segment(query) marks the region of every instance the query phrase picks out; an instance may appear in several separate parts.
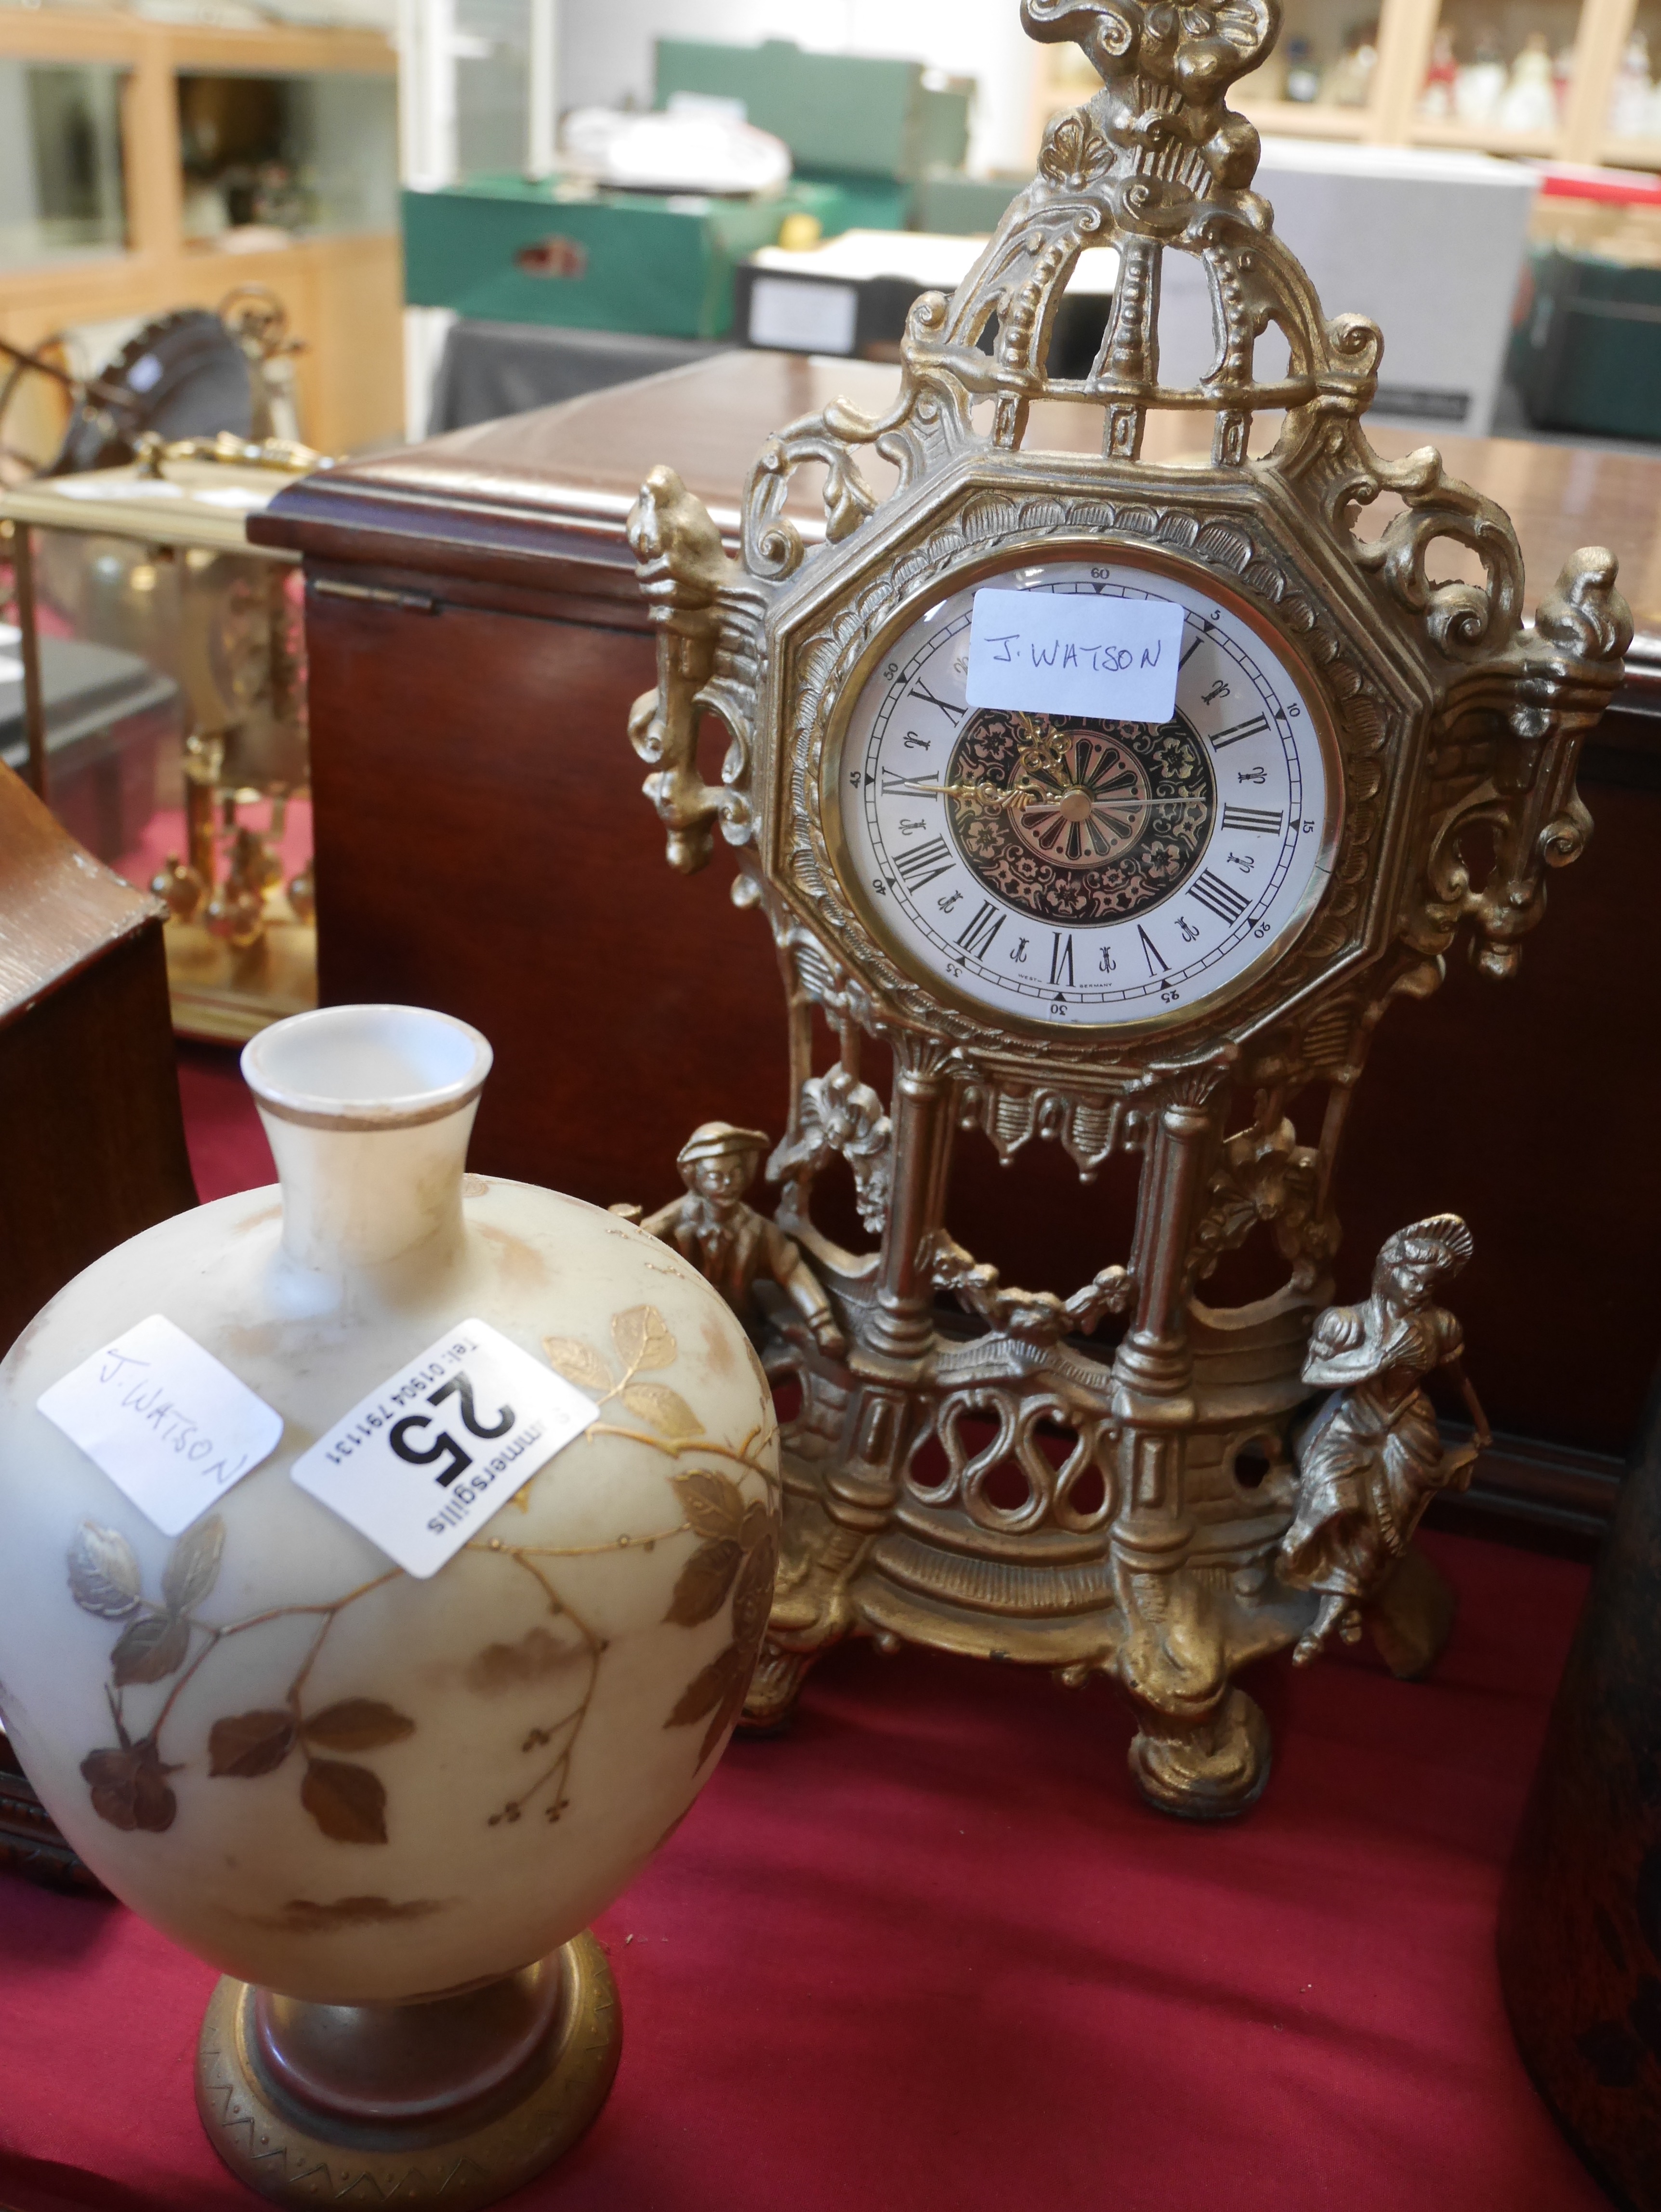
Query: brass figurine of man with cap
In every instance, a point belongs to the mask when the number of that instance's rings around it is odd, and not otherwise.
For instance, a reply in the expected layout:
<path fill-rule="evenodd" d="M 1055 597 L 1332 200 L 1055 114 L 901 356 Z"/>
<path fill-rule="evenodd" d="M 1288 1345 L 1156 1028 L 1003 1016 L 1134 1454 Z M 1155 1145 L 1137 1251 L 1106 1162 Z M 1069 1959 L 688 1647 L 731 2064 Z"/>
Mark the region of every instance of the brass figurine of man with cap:
<path fill-rule="evenodd" d="M 745 1195 L 771 1146 L 768 1135 L 717 1121 L 697 1127 L 677 1158 L 687 1194 L 645 1219 L 642 1225 L 689 1259 L 743 1319 L 757 1318 L 754 1287 L 761 1279 L 774 1282 L 797 1308 L 820 1350 L 839 1355 L 846 1344 L 825 1291 L 790 1236 L 745 1202 Z"/>

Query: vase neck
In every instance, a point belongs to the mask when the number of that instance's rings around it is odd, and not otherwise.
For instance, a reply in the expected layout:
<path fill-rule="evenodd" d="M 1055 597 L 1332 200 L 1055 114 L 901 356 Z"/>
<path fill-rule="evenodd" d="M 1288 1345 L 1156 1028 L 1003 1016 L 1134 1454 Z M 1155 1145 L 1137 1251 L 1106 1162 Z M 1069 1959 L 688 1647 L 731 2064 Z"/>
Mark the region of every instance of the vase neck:
<path fill-rule="evenodd" d="M 459 1258 L 464 1239 L 462 1182 L 478 1098 L 492 1058 L 488 1042 L 467 1024 L 433 1012 L 392 1006 L 329 1008 L 275 1025 L 249 1043 L 241 1062 L 271 1143 L 283 1192 L 283 1248 L 290 1264 L 340 1284 L 372 1277 L 383 1294 L 396 1295 L 399 1278 L 426 1283 Z"/>
<path fill-rule="evenodd" d="M 283 1193 L 283 1246 L 289 1260 L 307 1271 L 341 1278 L 406 1266 L 424 1274 L 443 1268 L 458 1255 L 463 1234 L 462 1183 L 476 1102 L 442 1118 L 411 1127 L 353 1132 L 307 1127 L 260 1107 Z"/>

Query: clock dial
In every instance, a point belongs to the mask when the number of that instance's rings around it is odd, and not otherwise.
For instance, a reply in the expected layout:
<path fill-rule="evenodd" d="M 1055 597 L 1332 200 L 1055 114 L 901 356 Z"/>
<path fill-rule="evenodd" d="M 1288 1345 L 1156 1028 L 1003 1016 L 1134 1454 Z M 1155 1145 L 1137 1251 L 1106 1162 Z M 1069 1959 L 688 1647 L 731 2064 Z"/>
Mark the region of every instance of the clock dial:
<path fill-rule="evenodd" d="M 965 693 L 975 589 L 969 587 L 925 612 L 892 646 L 856 701 L 837 766 L 844 869 L 871 923 L 909 973 L 993 1016 L 1045 1027 L 1104 1027 L 1183 1020 L 1285 949 L 1319 900 L 1336 840 L 1337 781 L 1329 770 L 1320 710 L 1284 656 L 1246 615 L 1217 601 L 1209 586 L 1128 561 L 1106 563 L 1055 562 L 1008 572 L 991 587 L 1172 601 L 1183 610 L 1182 662 L 1173 718 L 1159 726 L 968 706 Z"/>

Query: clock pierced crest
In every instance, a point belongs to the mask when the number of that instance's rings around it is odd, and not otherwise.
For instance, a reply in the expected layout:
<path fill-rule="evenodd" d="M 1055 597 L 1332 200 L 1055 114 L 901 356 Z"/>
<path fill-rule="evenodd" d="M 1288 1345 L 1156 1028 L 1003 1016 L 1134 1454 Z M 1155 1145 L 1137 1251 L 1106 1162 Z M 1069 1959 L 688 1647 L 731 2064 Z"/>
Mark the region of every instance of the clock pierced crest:
<path fill-rule="evenodd" d="M 1226 96 L 1278 33 L 1275 1 L 1025 0 L 1030 34 L 1080 45 L 1103 89 L 1047 132 L 1037 171 L 954 296 L 926 294 L 910 311 L 896 402 L 880 418 L 839 403 L 770 438 L 750 478 L 734 548 L 669 468 L 648 479 L 630 528 L 659 641 L 660 682 L 630 723 L 677 869 L 703 866 L 717 827 L 739 855 L 738 901 L 761 908 L 778 941 L 788 1002 L 792 1118 L 769 1168 L 782 1231 L 833 1319 L 815 1331 L 767 1279 L 745 1293 L 770 1369 L 803 1391 L 786 1437 L 787 1556 L 750 1717 L 781 1718 L 815 1656 L 850 1633 L 1116 1676 L 1138 1708 L 1133 1771 L 1156 1804 L 1208 1817 L 1239 1810 L 1262 1786 L 1267 1731 L 1232 1672 L 1275 1648 L 1313 1653 L 1384 1597 L 1429 1495 L 1468 1479 L 1473 1453 L 1441 1454 L 1419 1379 L 1443 1365 L 1463 1383 L 1456 1326 L 1433 1300 L 1469 1239 L 1441 1216 L 1391 1242 L 1366 1309 L 1330 1308 L 1334 1175 L 1348 1103 L 1386 1006 L 1434 990 L 1461 930 L 1487 973 L 1506 977 L 1544 909 L 1546 871 L 1579 858 L 1591 826 L 1573 784 L 1579 747 L 1618 684 L 1631 626 L 1607 551 L 1581 551 L 1526 625 L 1522 556 L 1508 519 L 1425 450 L 1390 465 L 1364 436 L 1384 340 L 1364 317 L 1327 315 L 1253 185 L 1260 146 Z M 992 589 L 1177 609 L 1183 665 L 1166 720 L 970 705 L 970 611 Z M 1117 1155 L 1141 1168 L 1135 1238 L 1077 1292 L 1013 1289 L 959 1243 L 944 1208 L 952 1146 L 977 1131 L 1007 1160 L 1036 1136 L 1060 1142 L 1088 1182 Z M 1168 253 L 1198 258 L 1214 307 L 1215 358 L 1191 385 L 1161 380 L 1159 286 Z M 1088 375 L 1068 380 L 1047 366 L 1057 310 L 1081 253 L 1105 245 L 1120 256 L 1110 319 Z M 1200 1296 L 1219 1259 L 1267 1224 L 1287 1267 L 1275 1297 L 1224 1311 Z M 873 1251 L 848 1252 L 813 1224 L 813 1182 L 837 1156 L 853 1166 Z M 1156 465 L 1142 457 L 1154 410 L 1210 419 L 1208 465 Z M 1099 457 L 1038 450 L 1037 403 L 1099 410 Z M 709 1253 L 754 1236 L 744 1197 L 691 1192 Z M 697 732 L 713 714 L 731 739 L 719 787 L 698 773 Z M 1343 1412 L 1306 1436 L 1308 1407 L 1346 1359 Z M 863 1038 L 892 1048 L 892 1097 L 864 1080 Z M 1360 513 L 1387 494 L 1400 509 L 1375 538 L 1357 534 Z M 800 522 L 800 479 L 822 475 L 823 525 Z M 1252 456 L 1254 420 L 1282 416 L 1271 451 Z M 1447 547 L 1481 580 L 1445 578 Z"/>

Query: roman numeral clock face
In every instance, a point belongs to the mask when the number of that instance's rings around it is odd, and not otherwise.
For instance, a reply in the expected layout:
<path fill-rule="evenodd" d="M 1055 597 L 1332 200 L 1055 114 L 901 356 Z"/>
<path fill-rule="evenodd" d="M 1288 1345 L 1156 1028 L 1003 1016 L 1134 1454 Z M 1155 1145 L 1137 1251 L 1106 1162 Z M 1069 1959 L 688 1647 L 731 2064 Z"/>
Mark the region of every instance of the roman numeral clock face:
<path fill-rule="evenodd" d="M 837 765 L 843 869 L 867 918 L 909 974 L 996 1018 L 1049 1029 L 1173 1024 L 1231 990 L 1288 945 L 1320 901 L 1336 842 L 1339 794 L 1318 707 L 1265 632 L 1198 583 L 1129 562 L 1028 567 L 957 594 L 924 613 L 888 650 L 856 700 Z M 1054 595 L 1007 603 L 1007 592 Z"/>

